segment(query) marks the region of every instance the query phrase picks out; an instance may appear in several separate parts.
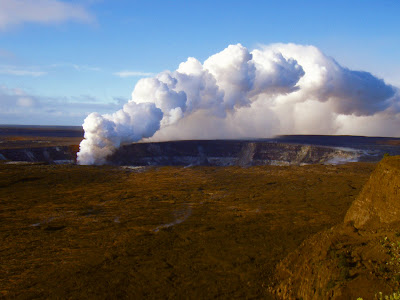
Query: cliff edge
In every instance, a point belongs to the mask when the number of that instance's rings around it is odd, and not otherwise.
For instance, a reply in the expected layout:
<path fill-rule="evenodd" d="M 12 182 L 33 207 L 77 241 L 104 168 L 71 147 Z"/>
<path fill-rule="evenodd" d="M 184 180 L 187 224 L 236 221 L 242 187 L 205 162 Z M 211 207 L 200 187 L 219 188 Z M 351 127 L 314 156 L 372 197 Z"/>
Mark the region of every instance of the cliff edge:
<path fill-rule="evenodd" d="M 360 194 L 350 207 L 345 217 L 345 222 L 352 222 L 356 228 L 361 228 L 366 227 L 375 228 L 390 224 L 400 222 L 400 156 L 384 158 L 379 164 L 362 190 Z"/>
<path fill-rule="evenodd" d="M 285 259 L 278 264 L 275 275 L 275 284 L 272 284 L 271 290 L 280 299 L 356 299 L 360 296 L 364 299 L 373 299 L 381 292 L 386 296 L 400 289 L 400 156 L 384 158 L 377 166 L 362 190 L 347 212 L 344 222 L 319 233 L 304 241 L 297 250 L 288 255 Z"/>

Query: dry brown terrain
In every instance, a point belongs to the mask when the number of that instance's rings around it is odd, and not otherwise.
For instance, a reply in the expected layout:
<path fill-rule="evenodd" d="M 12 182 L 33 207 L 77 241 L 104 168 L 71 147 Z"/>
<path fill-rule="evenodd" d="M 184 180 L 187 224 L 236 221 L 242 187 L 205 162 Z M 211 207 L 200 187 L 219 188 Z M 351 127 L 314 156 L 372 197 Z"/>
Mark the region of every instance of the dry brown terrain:
<path fill-rule="evenodd" d="M 380 162 L 347 212 L 343 222 L 327 230 L 322 231 L 304 241 L 300 247 L 290 254 L 278 264 L 275 276 L 276 285 L 273 289 L 282 299 L 357 299 L 361 297 L 365 299 L 397 299 L 400 295 L 400 204 L 399 200 L 400 190 L 400 156 L 385 158 Z"/>
<path fill-rule="evenodd" d="M 376 165 L 369 163 L 354 163 L 336 166 L 316 165 L 284 167 L 269 166 L 245 168 L 235 167 L 163 167 L 139 169 L 127 169 L 116 167 L 103 167 L 40 165 L 12 165 L 1 163 L 0 168 L 0 294 L 6 298 L 138 298 L 174 299 L 179 298 L 273 298 L 268 292 L 276 264 L 297 248 L 306 238 L 343 221 L 345 213 Z"/>

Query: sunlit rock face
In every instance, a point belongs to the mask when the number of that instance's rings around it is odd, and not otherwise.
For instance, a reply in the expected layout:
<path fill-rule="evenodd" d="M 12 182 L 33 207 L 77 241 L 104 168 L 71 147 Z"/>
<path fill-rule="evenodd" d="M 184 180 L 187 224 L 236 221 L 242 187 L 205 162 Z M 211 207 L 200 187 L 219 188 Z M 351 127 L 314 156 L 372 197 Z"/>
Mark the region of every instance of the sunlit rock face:
<path fill-rule="evenodd" d="M 378 165 L 360 194 L 354 202 L 348 211 L 345 218 L 345 222 L 351 222 L 356 228 L 373 227 L 377 228 L 385 224 L 392 224 L 400 222 L 400 204 L 399 200 L 400 194 L 400 156 L 394 157 L 387 157 Z"/>

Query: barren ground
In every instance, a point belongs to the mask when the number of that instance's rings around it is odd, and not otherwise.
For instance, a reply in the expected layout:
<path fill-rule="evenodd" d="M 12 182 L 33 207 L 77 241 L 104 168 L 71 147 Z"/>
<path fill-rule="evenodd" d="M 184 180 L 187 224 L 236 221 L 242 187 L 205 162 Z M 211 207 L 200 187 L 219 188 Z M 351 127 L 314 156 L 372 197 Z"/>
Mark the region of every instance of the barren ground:
<path fill-rule="evenodd" d="M 319 165 L 282 167 L 270 166 L 245 168 L 233 167 L 163 167 L 139 169 L 127 169 L 115 167 L 103 167 L 40 165 L 12 165 L 0 163 L 0 295 L 7 298 L 153 298 L 167 299 L 188 298 L 271 298 L 267 291 L 276 264 L 299 246 L 302 241 L 321 230 L 342 222 L 346 212 L 376 165 L 369 163 L 354 163 L 336 166 Z"/>

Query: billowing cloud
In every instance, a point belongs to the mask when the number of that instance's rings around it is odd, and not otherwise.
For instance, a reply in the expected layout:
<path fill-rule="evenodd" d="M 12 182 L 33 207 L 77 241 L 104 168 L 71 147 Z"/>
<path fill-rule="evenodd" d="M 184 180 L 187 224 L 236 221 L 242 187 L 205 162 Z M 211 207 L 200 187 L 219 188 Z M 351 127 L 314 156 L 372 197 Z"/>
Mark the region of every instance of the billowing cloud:
<path fill-rule="evenodd" d="M 261 138 L 279 134 L 334 134 L 397 135 L 400 122 L 400 90 L 367 72 L 350 70 L 340 65 L 332 58 L 325 55 L 316 47 L 291 44 L 274 44 L 250 51 L 241 44 L 229 46 L 222 51 L 210 57 L 203 63 L 192 57 L 181 63 L 176 71 L 164 71 L 152 77 L 139 80 L 133 90 L 131 100 L 120 110 L 113 114 L 102 115 L 95 113 L 89 115 L 84 122 L 85 139 L 81 144 L 78 160 L 80 164 L 101 164 L 105 162 L 106 157 L 122 144 L 147 139 L 155 141 L 185 139 Z"/>
<path fill-rule="evenodd" d="M 0 29 L 6 29 L 13 26 L 25 23 L 42 23 L 44 24 L 66 22 L 64 21 L 92 22 L 94 18 L 82 5 L 65 2 L 58 0 L 0 0 Z"/>
<path fill-rule="evenodd" d="M 81 147 L 93 149 L 93 152 L 80 152 L 79 159 L 87 164 L 101 164 L 105 162 L 105 158 L 123 143 L 126 143 L 139 140 L 143 138 L 150 137 L 159 129 L 162 116 L 162 111 L 152 103 L 141 103 L 137 104 L 132 101 L 124 105 L 122 109 L 111 115 L 101 115 L 97 113 L 90 114 L 85 120 L 83 127 L 85 131 L 85 135 L 86 139 L 81 142 Z M 99 140 L 98 136 L 106 136 L 109 138 Z"/>

